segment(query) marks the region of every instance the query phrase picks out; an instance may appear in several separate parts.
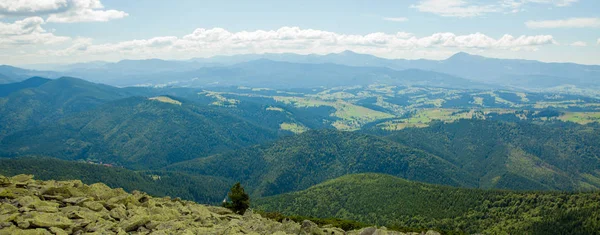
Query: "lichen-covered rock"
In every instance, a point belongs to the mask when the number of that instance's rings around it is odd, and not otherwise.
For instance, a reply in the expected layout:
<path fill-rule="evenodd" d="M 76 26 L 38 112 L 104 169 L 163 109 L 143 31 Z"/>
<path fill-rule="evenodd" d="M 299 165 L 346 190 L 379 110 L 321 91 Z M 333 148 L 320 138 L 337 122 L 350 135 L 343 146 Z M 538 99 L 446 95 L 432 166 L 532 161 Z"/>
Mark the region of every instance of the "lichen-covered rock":
<path fill-rule="evenodd" d="M 269 234 L 285 235 L 290 234 L 315 234 L 340 235 L 344 234 L 365 235 L 404 234 L 381 228 L 370 228 L 346 232 L 332 226 L 320 226 L 307 220 L 300 224 L 289 220 L 279 222 L 267 219 L 249 210 L 242 217 L 225 208 L 202 205 L 180 199 L 162 198 L 155 198 L 144 193 L 135 191 L 130 194 L 121 189 L 113 189 L 101 183 L 86 185 L 77 180 L 67 181 L 35 181 L 31 175 L 19 175 L 12 177 L 0 176 L 0 235 L 27 234 L 39 235 L 92 234 L 149 234 L 153 235 L 182 234 L 254 234 L 258 235 Z M 429 230 L 426 235 L 439 235 Z"/>

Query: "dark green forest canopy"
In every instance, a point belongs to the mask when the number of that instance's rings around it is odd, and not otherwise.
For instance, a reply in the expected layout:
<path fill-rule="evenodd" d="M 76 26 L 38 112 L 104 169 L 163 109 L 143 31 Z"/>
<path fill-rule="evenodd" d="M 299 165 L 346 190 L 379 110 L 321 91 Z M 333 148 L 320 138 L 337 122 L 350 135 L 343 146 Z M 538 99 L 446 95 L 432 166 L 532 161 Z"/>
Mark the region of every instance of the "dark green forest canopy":
<path fill-rule="evenodd" d="M 50 156 L 67 160 L 88 159 L 120 165 L 135 169 L 151 169 L 186 160 L 209 155 L 275 139 L 278 136 L 276 132 L 257 126 L 231 115 L 210 108 L 187 103 L 179 105 L 155 101 L 140 97 L 132 97 L 111 102 L 96 109 L 69 116 L 59 120 L 52 124 L 15 133 L 6 137 L 0 141 L 1 151 L 5 156 L 15 156 L 32 154 Z"/>
<path fill-rule="evenodd" d="M 519 234 L 523 233 L 536 234 L 548 234 L 539 229 L 553 228 L 557 234 L 597 234 L 600 229 L 600 193 L 532 192 L 523 192 L 471 189 L 458 188 L 413 182 L 387 175 L 375 174 L 356 174 L 345 176 L 314 186 L 302 191 L 257 199 L 253 202 L 256 208 L 267 211 L 276 211 L 286 214 L 327 218 L 339 218 L 400 228 L 433 228 L 442 231 L 453 231 L 470 234 L 481 232 L 485 234 Z"/>
<path fill-rule="evenodd" d="M 176 164 L 165 168 L 165 170 L 217 176 L 234 179 L 243 183 L 252 189 L 252 196 L 263 196 L 272 195 L 304 189 L 321 182 L 347 174 L 367 172 L 377 172 L 390 174 L 409 179 L 456 186 L 477 187 L 476 180 L 468 173 L 457 168 L 445 160 L 417 149 L 411 148 L 379 137 L 357 133 L 332 130 L 319 130 L 282 138 L 276 142 L 215 155 L 207 158 L 202 158 Z"/>
<path fill-rule="evenodd" d="M 164 169 L 225 177 L 245 182 L 253 191 L 253 195 L 265 196 L 305 189 L 315 184 L 347 174 L 372 172 L 389 174 L 412 180 L 453 186 L 523 190 L 594 190 L 600 188 L 600 161 L 597 155 L 600 151 L 600 129 L 594 125 L 559 124 L 543 125 L 524 122 L 515 123 L 480 120 L 464 120 L 454 123 L 439 123 L 427 128 L 413 128 L 394 132 L 384 137 L 365 134 L 332 130 L 317 130 L 283 138 L 273 143 L 256 146 L 172 165 Z"/>
<path fill-rule="evenodd" d="M 596 124 L 582 125 L 560 122 L 537 124 L 529 122 L 509 122 L 478 120 L 461 120 L 454 123 L 438 123 L 426 128 L 411 128 L 391 133 L 387 138 L 402 144 L 429 152 L 452 163 L 456 166 L 471 173 L 480 179 L 480 188 L 498 188 L 524 190 L 595 190 L 600 188 L 600 127 Z"/>

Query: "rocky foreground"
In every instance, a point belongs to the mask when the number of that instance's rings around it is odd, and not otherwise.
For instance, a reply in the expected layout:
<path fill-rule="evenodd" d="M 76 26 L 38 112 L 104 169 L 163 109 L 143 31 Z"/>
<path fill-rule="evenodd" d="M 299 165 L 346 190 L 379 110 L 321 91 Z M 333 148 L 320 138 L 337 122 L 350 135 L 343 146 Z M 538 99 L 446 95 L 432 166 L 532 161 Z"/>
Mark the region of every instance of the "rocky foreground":
<path fill-rule="evenodd" d="M 58 235 L 69 234 L 358 234 L 362 235 L 381 234 L 404 234 L 380 228 L 369 228 L 346 232 L 338 228 L 327 226 L 319 227 L 310 221 L 305 221 L 301 224 L 291 221 L 278 222 L 264 218 L 250 211 L 242 216 L 236 214 L 225 208 L 197 204 L 193 202 L 169 198 L 155 198 L 141 192 L 128 193 L 121 189 L 113 189 L 101 183 L 87 185 L 78 180 L 68 181 L 46 181 L 34 180 L 32 175 L 19 175 L 9 178 L 0 175 L 0 235 L 9 234 L 54 234 Z M 439 234 L 430 230 L 427 235 Z"/>

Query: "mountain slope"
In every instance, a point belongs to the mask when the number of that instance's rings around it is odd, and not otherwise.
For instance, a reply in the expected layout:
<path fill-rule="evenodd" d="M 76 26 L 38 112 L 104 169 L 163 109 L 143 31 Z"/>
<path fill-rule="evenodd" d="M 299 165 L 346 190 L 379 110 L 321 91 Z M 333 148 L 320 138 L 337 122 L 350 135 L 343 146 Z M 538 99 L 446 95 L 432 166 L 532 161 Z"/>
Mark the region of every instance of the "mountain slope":
<path fill-rule="evenodd" d="M 258 199 L 254 201 L 258 209 L 281 212 L 285 214 L 292 214 L 325 218 L 334 217 L 395 227 L 403 227 L 420 228 L 427 227 L 460 233 L 507 234 L 546 234 L 550 231 L 554 234 L 597 234 L 600 229 L 600 203 L 600 192 L 590 193 L 528 192 L 518 193 L 506 191 L 490 191 L 474 189 L 464 189 L 413 182 L 387 175 L 373 174 L 358 174 L 345 176 L 319 184 L 302 191 Z"/>
<path fill-rule="evenodd" d="M 305 189 L 315 184 L 347 174 L 367 172 L 377 172 L 390 174 L 409 179 L 449 185 L 475 187 L 477 183 L 469 173 L 459 170 L 454 166 L 446 161 L 417 149 L 411 148 L 377 137 L 357 133 L 343 132 L 331 130 L 318 130 L 283 138 L 273 143 L 257 146 L 180 163 L 167 167 L 167 170 L 217 176 L 228 178 L 243 182 L 252 190 L 254 196 L 265 196 Z"/>
<path fill-rule="evenodd" d="M 65 77 L 49 81 L 39 86 L 26 89 L 22 89 L 11 93 L 4 97 L 0 97 L 0 138 L 5 135 L 16 131 L 34 127 L 42 123 L 49 123 L 70 114 L 76 113 L 92 109 L 109 101 L 125 97 L 128 95 L 125 91 L 118 88 L 88 82 L 80 79 Z"/>
<path fill-rule="evenodd" d="M 33 77 L 28 79 L 21 82 L 12 83 L 6 84 L 0 84 L 0 97 L 4 97 L 12 93 L 23 89 L 32 88 L 38 87 L 50 81 L 50 79 L 43 78 L 39 77 Z"/>
<path fill-rule="evenodd" d="M 140 169 L 155 168 L 198 157 L 207 156 L 221 152 L 271 140 L 276 137 L 276 133 L 251 124 L 236 117 L 217 111 L 205 106 L 196 106 L 190 103 L 167 98 L 155 100 L 139 97 L 133 97 L 108 103 L 96 109 L 69 116 L 59 120 L 53 124 L 15 133 L 4 138 L 0 144 L 3 153 L 9 156 L 36 154 L 66 159 L 90 159 Z"/>
<path fill-rule="evenodd" d="M 0 65 L 0 79 L 4 80 L 8 82 L 19 82 L 35 76 L 41 77 L 52 78 L 56 78 L 60 77 L 59 73 L 51 71 L 41 71 L 24 69 L 12 66 L 6 65 Z"/>
<path fill-rule="evenodd" d="M 563 190 L 587 190 L 600 188 L 600 154 L 600 128 L 596 125 L 583 126 L 570 123 L 562 123 L 541 125 L 525 122 L 512 123 L 480 120 L 462 120 L 457 122 L 448 124 L 438 123 L 426 128 L 412 128 L 392 133 L 388 138 L 402 144 L 423 150 L 440 157 L 471 173 L 480 179 L 479 187 L 484 188 L 496 188 L 538 190 L 546 189 Z"/>

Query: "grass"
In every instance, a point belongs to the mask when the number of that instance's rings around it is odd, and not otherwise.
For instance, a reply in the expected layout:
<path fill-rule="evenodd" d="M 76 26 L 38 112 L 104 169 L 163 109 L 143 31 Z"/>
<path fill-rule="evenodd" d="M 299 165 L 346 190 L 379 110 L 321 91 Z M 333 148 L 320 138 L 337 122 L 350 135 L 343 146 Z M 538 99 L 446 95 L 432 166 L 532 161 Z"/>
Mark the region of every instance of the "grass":
<path fill-rule="evenodd" d="M 365 107 L 359 106 L 343 100 L 329 101 L 325 101 L 320 99 L 314 98 L 286 97 L 273 97 L 277 101 L 286 104 L 292 104 L 297 107 L 310 107 L 329 106 L 334 108 L 337 110 L 331 115 L 341 119 L 332 124 L 333 126 L 340 130 L 354 130 L 358 129 L 363 125 L 367 123 L 382 119 L 390 118 L 394 117 L 394 115 L 370 109 Z"/>
<path fill-rule="evenodd" d="M 275 111 L 284 112 L 284 109 L 277 107 L 267 107 L 266 110 L 271 111 Z"/>
<path fill-rule="evenodd" d="M 568 112 L 559 117 L 560 120 L 578 123 L 579 124 L 586 124 L 594 122 L 600 122 L 600 112 Z"/>
<path fill-rule="evenodd" d="M 306 127 L 295 123 L 285 123 L 285 122 L 280 124 L 280 129 L 290 131 L 296 134 L 302 133 L 308 130 L 310 130 Z"/>
<path fill-rule="evenodd" d="M 157 96 L 159 97 L 153 97 L 148 99 L 151 100 L 155 100 L 161 102 L 173 104 L 182 106 L 181 105 L 183 104 L 181 102 L 173 99 L 169 97 L 163 96 Z"/>

